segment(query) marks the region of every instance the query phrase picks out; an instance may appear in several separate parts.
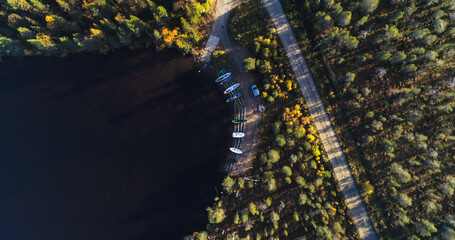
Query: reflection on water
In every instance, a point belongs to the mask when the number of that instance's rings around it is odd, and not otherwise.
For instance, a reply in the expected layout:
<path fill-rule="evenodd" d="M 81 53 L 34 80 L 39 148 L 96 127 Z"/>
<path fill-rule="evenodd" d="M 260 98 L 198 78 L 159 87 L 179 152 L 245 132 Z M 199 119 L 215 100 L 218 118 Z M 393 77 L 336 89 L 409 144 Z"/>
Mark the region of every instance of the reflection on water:
<path fill-rule="evenodd" d="M 21 60 L 7 59 L 0 67 L 0 238 L 4 240 L 97 239 L 180 239 L 187 233 L 204 228 L 206 220 L 205 208 L 212 201 L 223 174 L 221 167 L 231 140 L 229 136 L 231 131 L 229 107 L 221 94 L 206 76 L 198 76 L 191 58 L 180 56 L 178 52 L 169 51 L 161 53 L 150 51 L 123 51 L 106 56 L 94 55 L 71 56 L 65 59 L 49 58 L 25 58 Z"/>

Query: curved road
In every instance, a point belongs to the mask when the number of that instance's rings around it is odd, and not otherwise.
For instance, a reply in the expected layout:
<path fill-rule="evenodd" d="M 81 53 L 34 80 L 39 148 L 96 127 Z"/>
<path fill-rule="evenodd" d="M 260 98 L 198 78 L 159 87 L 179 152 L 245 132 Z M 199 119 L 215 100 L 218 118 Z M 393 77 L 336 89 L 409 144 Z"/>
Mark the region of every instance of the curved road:
<path fill-rule="evenodd" d="M 262 0 L 276 28 L 284 46 L 288 57 L 297 80 L 302 91 L 323 144 L 331 163 L 340 188 L 349 209 L 354 222 L 362 239 L 378 239 L 374 228 L 369 217 L 364 203 L 360 195 L 355 181 L 351 173 L 350 168 L 344 155 L 324 106 L 311 75 L 310 71 L 304 59 L 294 35 L 280 4 L 279 0 Z"/>
<path fill-rule="evenodd" d="M 230 60 L 231 60 L 230 71 L 233 77 L 233 81 L 240 83 L 239 89 L 243 94 L 242 96 L 246 109 L 245 119 L 249 120 L 245 123 L 244 128 L 245 137 L 244 137 L 240 148 L 244 153 L 237 158 L 236 162 L 229 166 L 229 172 L 233 175 L 245 175 L 252 166 L 256 151 L 259 134 L 259 127 L 262 116 L 257 110 L 259 105 L 258 99 L 253 96 L 251 89 L 251 85 L 253 85 L 253 75 L 245 71 L 243 64 L 243 60 L 249 57 L 247 50 L 238 46 L 231 41 L 228 32 L 228 23 L 229 17 L 232 11 L 241 1 L 229 0 L 217 0 L 216 9 L 211 35 L 209 40 L 218 38 L 226 51 Z"/>

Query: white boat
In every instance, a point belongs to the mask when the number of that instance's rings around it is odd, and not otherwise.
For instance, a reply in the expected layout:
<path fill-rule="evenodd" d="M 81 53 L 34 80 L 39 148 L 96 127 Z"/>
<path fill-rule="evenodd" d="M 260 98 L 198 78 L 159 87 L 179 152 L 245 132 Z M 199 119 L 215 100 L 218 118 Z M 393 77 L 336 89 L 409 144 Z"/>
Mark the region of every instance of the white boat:
<path fill-rule="evenodd" d="M 242 154 L 243 153 L 240 149 L 232 147 L 231 146 L 230 151 L 232 151 L 234 153 L 238 154 Z"/>
<path fill-rule="evenodd" d="M 240 132 L 234 132 L 232 135 L 233 138 L 243 138 L 245 136 L 244 133 Z"/>
<path fill-rule="evenodd" d="M 224 91 L 224 94 L 227 94 L 233 91 L 238 88 L 240 84 L 238 83 L 237 83 L 233 85 L 228 88 Z"/>
<path fill-rule="evenodd" d="M 231 76 L 231 73 L 229 72 L 219 77 L 214 81 L 217 83 L 221 82 L 223 81 Z"/>

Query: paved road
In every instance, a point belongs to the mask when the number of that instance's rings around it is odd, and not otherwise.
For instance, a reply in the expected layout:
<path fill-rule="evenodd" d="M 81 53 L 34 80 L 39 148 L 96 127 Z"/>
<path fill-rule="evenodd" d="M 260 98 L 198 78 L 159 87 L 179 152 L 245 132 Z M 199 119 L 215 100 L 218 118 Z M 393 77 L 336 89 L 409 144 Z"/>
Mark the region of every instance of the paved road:
<path fill-rule="evenodd" d="M 324 106 L 311 75 L 308 67 L 304 59 L 294 35 L 280 4 L 279 0 L 262 0 L 276 28 L 284 46 L 291 65 L 308 106 L 325 149 L 332 165 L 336 177 L 352 217 L 362 239 L 378 239 L 376 233 L 369 217 L 364 203 L 360 195 L 348 164 L 339 143 Z"/>
<path fill-rule="evenodd" d="M 254 77 L 243 69 L 243 60 L 249 56 L 247 50 L 236 45 L 230 38 L 228 32 L 228 23 L 229 17 L 232 11 L 241 1 L 227 0 L 218 0 L 216 5 L 215 20 L 213 24 L 211 35 L 219 38 L 221 43 L 225 49 L 231 62 L 230 66 L 234 81 L 240 83 L 239 89 L 243 93 L 242 97 L 246 107 L 246 119 L 248 120 L 245 124 L 244 137 L 240 148 L 244 153 L 237 158 L 237 162 L 230 167 L 230 173 L 234 175 L 245 175 L 251 167 L 256 154 L 257 144 L 259 136 L 259 127 L 262 116 L 257 110 L 258 106 L 258 101 L 252 94 L 251 87 Z"/>

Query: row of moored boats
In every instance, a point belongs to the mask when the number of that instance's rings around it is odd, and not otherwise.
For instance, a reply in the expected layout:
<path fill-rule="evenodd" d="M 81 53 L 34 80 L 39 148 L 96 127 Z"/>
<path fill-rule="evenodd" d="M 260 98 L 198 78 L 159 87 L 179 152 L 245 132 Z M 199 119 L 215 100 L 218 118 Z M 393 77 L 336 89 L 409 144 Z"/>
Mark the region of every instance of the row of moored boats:
<path fill-rule="evenodd" d="M 219 84 L 223 85 L 232 80 L 232 75 L 229 71 L 227 73 L 228 67 L 224 67 L 218 74 L 218 78 L 214 81 L 217 83 L 221 83 Z M 224 94 L 229 94 L 235 91 L 240 85 L 239 83 L 235 83 L 224 91 Z M 232 102 L 238 99 L 242 96 L 242 92 L 237 92 L 239 93 L 232 94 L 230 98 L 226 100 L 227 103 Z M 233 138 L 242 138 L 246 135 L 242 132 L 233 132 L 232 135 Z M 235 119 L 231 121 L 235 124 L 240 124 L 245 122 L 248 120 L 239 118 L 240 119 Z M 235 147 L 231 147 L 230 150 L 234 153 L 238 154 L 242 154 L 243 152 L 239 149 Z"/>

